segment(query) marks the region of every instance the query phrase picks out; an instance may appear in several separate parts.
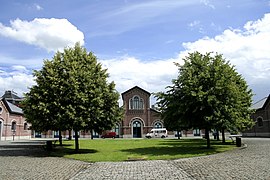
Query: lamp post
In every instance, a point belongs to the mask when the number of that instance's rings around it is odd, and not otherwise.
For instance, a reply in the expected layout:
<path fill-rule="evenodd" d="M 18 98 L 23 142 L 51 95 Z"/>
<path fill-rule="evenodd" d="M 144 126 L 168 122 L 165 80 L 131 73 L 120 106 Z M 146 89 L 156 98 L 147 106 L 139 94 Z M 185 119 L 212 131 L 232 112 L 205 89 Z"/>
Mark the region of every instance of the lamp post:
<path fill-rule="evenodd" d="M 12 130 L 13 134 L 13 142 L 14 140 L 15 134 L 16 130 L 14 130 L 16 129 Z"/>

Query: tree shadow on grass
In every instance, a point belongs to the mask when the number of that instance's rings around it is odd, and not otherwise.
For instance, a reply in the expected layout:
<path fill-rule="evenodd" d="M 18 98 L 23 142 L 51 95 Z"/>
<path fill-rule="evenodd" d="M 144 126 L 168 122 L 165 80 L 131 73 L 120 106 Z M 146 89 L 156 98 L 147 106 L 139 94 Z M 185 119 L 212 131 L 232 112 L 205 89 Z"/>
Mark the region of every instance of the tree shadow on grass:
<path fill-rule="evenodd" d="M 123 152 L 127 152 L 135 155 L 144 157 L 144 156 L 148 157 L 155 156 L 166 156 L 170 158 L 168 159 L 174 159 L 186 157 L 190 157 L 207 155 L 214 154 L 221 152 L 221 150 L 218 145 L 225 145 L 220 143 L 222 142 L 214 142 L 210 148 L 206 148 L 206 141 L 202 139 L 182 140 L 177 140 L 171 139 L 173 140 L 165 140 L 160 142 L 157 146 L 151 147 L 140 148 L 126 149 L 122 150 Z"/>
<path fill-rule="evenodd" d="M 160 144 L 165 145 L 177 146 L 181 146 L 185 145 L 197 147 L 202 146 L 206 146 L 206 139 L 166 139 L 166 140 L 160 143 Z M 219 146 L 229 145 L 233 145 L 235 143 L 229 142 L 222 143 L 221 141 L 214 140 L 211 140 L 210 143 L 210 145 Z"/>
<path fill-rule="evenodd" d="M 154 147 L 140 148 L 121 150 L 124 152 L 128 152 L 134 154 L 136 154 L 142 156 L 162 156 L 166 155 L 169 156 L 173 156 L 171 157 L 178 155 L 183 155 L 183 157 L 186 155 L 192 156 L 201 154 L 204 155 L 213 154 L 219 152 L 213 147 L 208 149 L 205 147 L 200 147 L 196 148 L 192 147 L 184 147 L 186 146 L 181 147 L 177 147 L 173 146 L 175 147 Z"/>
<path fill-rule="evenodd" d="M 180 146 L 186 145 L 195 146 L 202 146 L 206 144 L 206 141 L 203 139 L 167 139 L 165 140 L 160 142 L 161 145 L 166 145 L 177 146 L 181 145 Z"/>
<path fill-rule="evenodd" d="M 51 157 L 49 156 L 58 157 L 62 157 L 66 155 L 77 154 L 84 154 L 95 153 L 98 151 L 91 149 L 81 149 L 77 152 L 76 153 L 74 149 L 68 148 L 73 145 L 65 144 L 62 146 L 56 145 L 58 146 L 53 146 L 52 150 L 50 151 L 46 150 L 46 145 L 42 144 L 43 143 L 23 142 L 14 142 L 6 144 L 1 144 L 0 147 L 0 157 L 15 157 L 19 156 L 34 157 Z"/>
<path fill-rule="evenodd" d="M 99 151 L 92 149 L 80 149 L 77 151 L 74 150 L 76 149 L 69 148 L 62 146 L 63 147 L 59 146 L 53 149 L 53 150 L 49 152 L 49 155 L 55 157 L 64 157 L 66 155 L 80 154 L 84 155 L 82 154 L 91 154 L 96 153 Z"/>

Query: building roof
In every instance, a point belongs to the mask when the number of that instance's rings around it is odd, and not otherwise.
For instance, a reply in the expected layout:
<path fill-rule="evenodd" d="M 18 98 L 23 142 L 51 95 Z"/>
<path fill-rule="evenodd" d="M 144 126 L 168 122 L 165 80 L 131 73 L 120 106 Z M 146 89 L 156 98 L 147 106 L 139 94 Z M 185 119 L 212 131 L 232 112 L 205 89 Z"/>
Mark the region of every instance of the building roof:
<path fill-rule="evenodd" d="M 14 91 L 9 90 L 4 92 L 6 93 L 1 97 L 7 99 L 8 100 L 12 99 L 13 100 L 18 100 L 18 101 L 22 100 L 22 98 L 18 96 L 17 95 Z"/>
<path fill-rule="evenodd" d="M 19 114 L 21 114 L 22 116 L 23 112 L 22 109 L 13 104 L 9 102 L 4 98 L 2 100 L 10 113 Z"/>
<path fill-rule="evenodd" d="M 134 87 L 122 93 L 122 96 L 127 93 L 135 89 L 138 89 L 144 92 L 150 96 L 152 94 L 147 91 L 137 86 L 134 86 Z"/>
<path fill-rule="evenodd" d="M 270 99 L 270 94 L 269 96 L 262 99 L 254 103 L 251 107 L 252 109 L 256 110 L 264 108 L 267 103 Z"/>

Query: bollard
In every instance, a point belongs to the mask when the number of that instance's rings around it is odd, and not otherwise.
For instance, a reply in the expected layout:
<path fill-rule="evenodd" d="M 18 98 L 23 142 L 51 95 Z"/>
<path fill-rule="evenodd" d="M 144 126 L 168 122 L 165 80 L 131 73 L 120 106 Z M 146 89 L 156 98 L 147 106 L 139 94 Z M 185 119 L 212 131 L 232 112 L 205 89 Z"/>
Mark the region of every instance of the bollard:
<path fill-rule="evenodd" d="M 240 137 L 236 137 L 236 145 L 237 147 L 241 147 L 241 138 Z"/>
<path fill-rule="evenodd" d="M 46 141 L 46 150 L 48 151 L 52 151 L 52 141 Z"/>

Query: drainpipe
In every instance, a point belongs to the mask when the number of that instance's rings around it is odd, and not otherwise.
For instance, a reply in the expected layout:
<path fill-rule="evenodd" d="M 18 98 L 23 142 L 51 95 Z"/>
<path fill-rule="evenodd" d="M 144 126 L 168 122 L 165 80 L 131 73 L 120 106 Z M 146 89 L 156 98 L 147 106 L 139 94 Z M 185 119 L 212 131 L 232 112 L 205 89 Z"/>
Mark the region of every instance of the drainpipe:
<path fill-rule="evenodd" d="M 9 119 L 9 113 L 7 112 L 6 124 L 5 137 L 5 142 L 7 137 L 7 132 L 8 124 L 7 123 Z"/>

